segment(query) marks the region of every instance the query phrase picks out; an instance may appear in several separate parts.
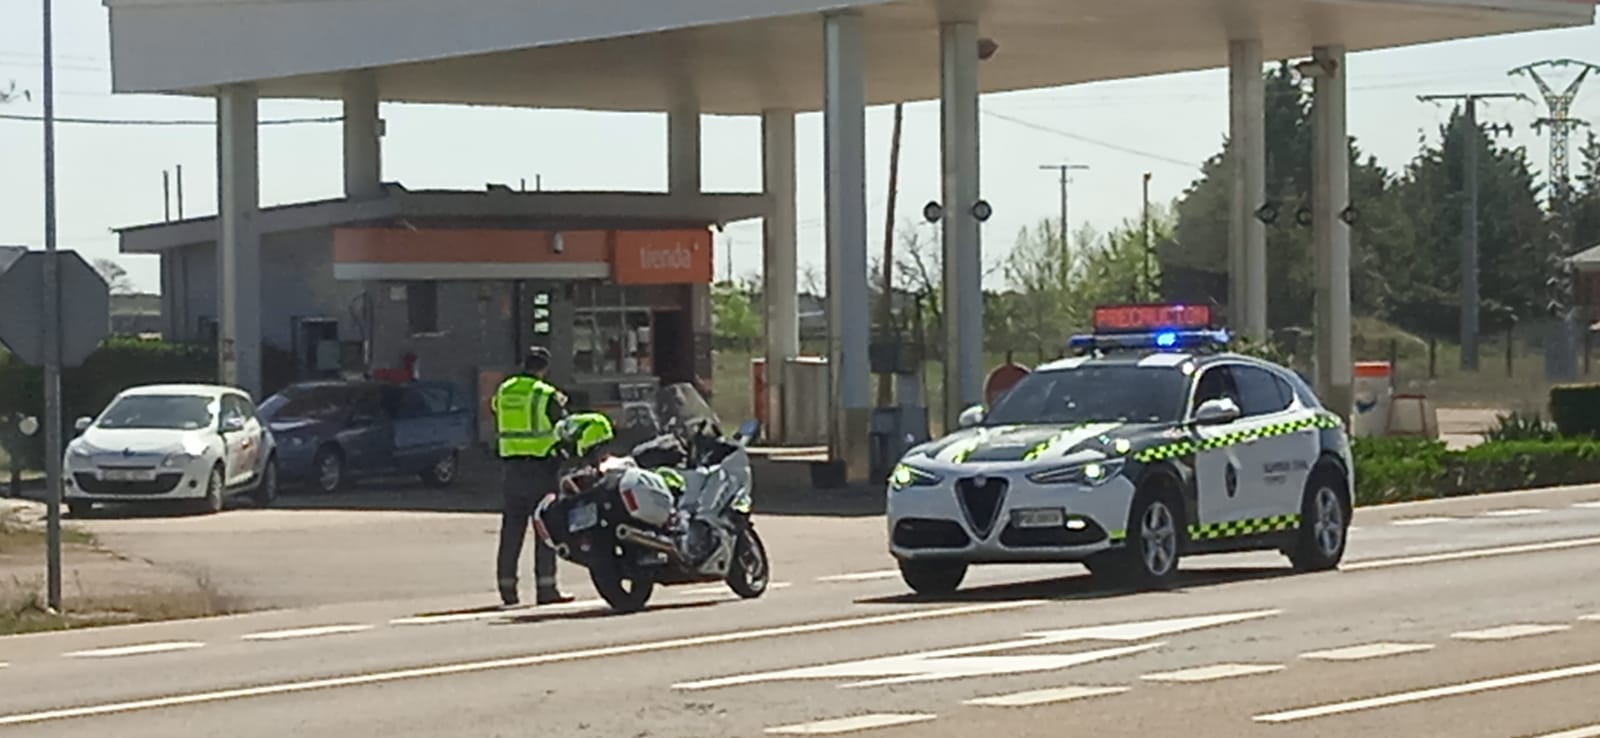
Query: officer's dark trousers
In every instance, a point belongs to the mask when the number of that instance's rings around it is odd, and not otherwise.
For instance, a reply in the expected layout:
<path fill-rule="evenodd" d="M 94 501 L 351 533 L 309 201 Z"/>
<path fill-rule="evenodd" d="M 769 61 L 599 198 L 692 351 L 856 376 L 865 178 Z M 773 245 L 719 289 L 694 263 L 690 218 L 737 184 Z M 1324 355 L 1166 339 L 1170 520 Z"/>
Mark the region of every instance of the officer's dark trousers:
<path fill-rule="evenodd" d="M 501 591 L 516 591 L 519 574 L 519 560 L 535 509 L 545 495 L 557 491 L 559 462 L 551 459 L 510 458 L 501 460 L 503 500 L 503 513 L 497 564 L 497 578 Z M 537 588 L 541 591 L 554 590 L 556 586 L 556 554 L 547 545 L 534 541 L 534 568 Z"/>

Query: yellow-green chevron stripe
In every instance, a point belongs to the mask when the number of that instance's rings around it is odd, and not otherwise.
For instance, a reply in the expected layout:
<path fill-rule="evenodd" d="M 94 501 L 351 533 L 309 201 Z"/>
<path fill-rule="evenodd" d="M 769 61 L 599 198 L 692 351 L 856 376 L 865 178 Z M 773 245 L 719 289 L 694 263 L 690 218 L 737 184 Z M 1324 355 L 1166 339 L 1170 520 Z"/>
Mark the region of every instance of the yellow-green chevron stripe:
<path fill-rule="evenodd" d="M 1343 425 L 1335 415 L 1318 414 L 1311 417 L 1293 421 L 1282 422 L 1224 434 L 1200 440 L 1186 439 L 1143 450 L 1134 455 L 1134 460 L 1143 463 L 1170 459 L 1205 451 L 1215 450 L 1260 439 L 1284 435 L 1312 428 L 1323 429 L 1339 428 Z"/>
<path fill-rule="evenodd" d="M 1293 530 L 1299 527 L 1300 517 L 1297 513 L 1261 518 L 1237 520 L 1187 526 L 1191 540 L 1211 540 Z"/>

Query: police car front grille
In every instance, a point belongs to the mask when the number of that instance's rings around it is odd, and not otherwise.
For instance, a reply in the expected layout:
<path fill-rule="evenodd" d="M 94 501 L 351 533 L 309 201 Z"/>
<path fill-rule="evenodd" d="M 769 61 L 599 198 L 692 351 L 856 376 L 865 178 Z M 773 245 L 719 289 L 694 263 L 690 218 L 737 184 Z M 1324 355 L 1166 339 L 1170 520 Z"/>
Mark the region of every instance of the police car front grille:
<path fill-rule="evenodd" d="M 1000 478 L 964 478 L 957 481 L 955 486 L 958 499 L 973 529 L 979 536 L 986 537 L 992 531 L 1001 510 L 1008 486 L 1007 480 Z"/>
<path fill-rule="evenodd" d="M 896 546 L 908 549 L 938 549 L 963 548 L 971 544 L 971 539 L 956 521 L 919 518 L 908 518 L 897 521 L 893 533 L 893 541 Z"/>

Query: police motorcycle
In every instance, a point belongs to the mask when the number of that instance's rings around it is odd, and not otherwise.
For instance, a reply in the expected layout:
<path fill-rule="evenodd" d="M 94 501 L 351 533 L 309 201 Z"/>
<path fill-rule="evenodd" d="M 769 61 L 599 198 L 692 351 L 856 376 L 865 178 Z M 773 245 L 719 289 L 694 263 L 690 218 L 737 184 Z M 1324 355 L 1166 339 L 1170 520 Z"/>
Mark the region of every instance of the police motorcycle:
<path fill-rule="evenodd" d="M 751 472 L 746 447 L 760 429 L 755 420 L 745 422 L 731 437 L 724 437 L 711 410 L 692 385 L 685 383 L 662 387 L 656 408 L 667 420 L 659 435 L 634 447 L 627 457 L 590 453 L 562 476 L 558 492 L 545 497 L 535 511 L 535 528 L 542 544 L 552 546 L 560 557 L 586 568 L 599 595 L 618 613 L 643 610 L 657 586 L 725 582 L 740 598 L 762 597 L 769 583 L 768 555 L 751 519 Z M 567 439 L 586 432 L 570 417 L 555 429 L 565 446 L 573 446 Z M 592 428 L 587 433 L 590 446 L 597 435 Z"/>

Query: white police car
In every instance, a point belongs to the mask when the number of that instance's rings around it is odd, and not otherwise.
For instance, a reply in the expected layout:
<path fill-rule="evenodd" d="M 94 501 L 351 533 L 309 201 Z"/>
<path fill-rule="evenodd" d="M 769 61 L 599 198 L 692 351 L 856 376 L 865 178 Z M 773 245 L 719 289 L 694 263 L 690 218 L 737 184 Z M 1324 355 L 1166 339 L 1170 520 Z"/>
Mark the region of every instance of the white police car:
<path fill-rule="evenodd" d="M 1210 310 L 1204 306 L 1136 305 L 1095 309 L 1095 334 L 1071 339 L 1082 355 L 1038 366 L 987 409 L 977 405 L 961 415 L 961 430 L 911 449 L 894 469 L 889 483 L 887 521 L 891 550 L 909 587 L 924 594 L 956 590 L 971 564 L 1082 562 L 1096 575 L 1147 587 L 1170 585 L 1182 555 L 1280 549 L 1301 570 L 1334 569 L 1343 557 L 1352 505 L 1353 465 L 1342 420 L 1325 409 L 1297 373 L 1272 363 L 1223 351 L 1227 333 L 1210 329 Z"/>

